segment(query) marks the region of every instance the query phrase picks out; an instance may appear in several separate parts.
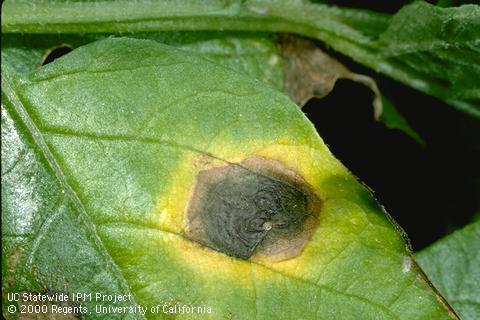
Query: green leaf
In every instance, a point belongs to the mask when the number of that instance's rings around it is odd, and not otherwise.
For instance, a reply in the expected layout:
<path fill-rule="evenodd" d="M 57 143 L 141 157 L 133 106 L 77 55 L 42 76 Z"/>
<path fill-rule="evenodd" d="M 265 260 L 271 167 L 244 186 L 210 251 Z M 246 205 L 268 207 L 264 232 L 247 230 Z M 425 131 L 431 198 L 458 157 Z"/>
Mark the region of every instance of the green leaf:
<path fill-rule="evenodd" d="M 292 100 L 301 106 L 308 100 L 313 97 L 321 98 L 332 90 L 336 80 L 340 77 L 360 82 L 372 91 L 374 95 L 374 114 L 376 119 L 384 122 L 387 127 L 401 130 L 418 142 L 423 143 L 419 136 L 390 102 L 384 101 L 383 109 L 380 100 L 380 93 L 373 79 L 353 73 L 307 40 L 294 37 L 274 37 L 270 34 L 233 32 L 162 32 L 134 34 L 134 38 L 145 39 L 150 39 L 167 44 L 201 55 L 205 58 L 243 73 L 267 83 L 278 90 L 288 93 Z M 18 35 L 6 34 L 2 40 L 2 57 L 6 58 L 14 69 L 20 72 L 35 70 L 39 67 L 49 51 L 62 45 L 74 48 L 101 39 L 108 37 L 108 35 L 97 34 L 77 35 Z M 290 53 L 286 53 L 286 47 L 290 48 Z M 308 47 L 301 43 L 308 43 Z"/>
<path fill-rule="evenodd" d="M 480 313 L 480 221 L 476 221 L 470 225 L 444 238 L 427 248 L 417 254 L 417 260 L 421 267 L 425 270 L 433 284 L 442 292 L 458 313 L 462 319 L 468 320 L 479 319 Z"/>
<path fill-rule="evenodd" d="M 302 112 L 285 96 L 260 82 L 186 52 L 153 41 L 112 38 L 86 45 L 31 73 L 14 73 L 8 61 L 2 60 L 2 139 L 9 143 L 2 143 L 2 234 L 8 241 L 2 243 L 3 292 L 95 292 L 132 294 L 134 301 L 123 303 L 128 306 L 136 303 L 146 308 L 165 305 L 210 306 L 211 314 L 177 314 L 178 318 L 249 319 L 294 318 L 352 319 L 367 318 L 388 319 L 455 318 L 432 289 L 412 260 L 403 236 L 387 217 L 368 191 L 331 154 Z M 261 225 L 267 235 L 248 258 L 220 247 L 243 232 L 241 227 L 218 243 L 196 237 L 196 232 L 210 236 L 203 214 L 189 215 L 207 205 L 232 206 L 241 212 L 217 230 L 234 230 L 250 214 L 251 202 L 237 198 L 236 191 L 222 201 L 219 195 L 230 190 L 232 181 L 250 193 L 245 181 L 258 181 L 258 187 L 267 186 L 267 200 L 282 206 L 275 219 L 289 218 L 282 225 Z M 112 314 L 97 314 L 93 309 L 98 302 L 92 301 L 83 304 L 93 312 L 85 318 L 111 318 Z M 217 193 L 209 193 L 226 170 L 233 170 L 231 175 L 226 175 Z M 300 209 L 289 211 L 293 204 L 309 213 L 296 217 Z M 197 218 L 204 219 L 197 229 L 193 225 Z M 158 318 L 159 314 L 148 312 L 146 318 Z M 297 202 L 304 198 L 308 205 Z"/>
<path fill-rule="evenodd" d="M 439 98 L 460 110 L 474 116 L 480 117 L 480 91 L 477 80 L 480 76 L 480 67 L 476 61 L 480 50 L 480 7 L 476 5 L 466 5 L 456 8 L 441 8 L 419 1 L 406 6 L 394 16 L 303 1 L 268 1 L 262 0 L 240 1 L 183 1 L 141 2 L 115 1 L 103 2 L 81 1 L 72 3 L 53 1 L 8 1 L 3 5 L 2 18 L 2 32 L 29 33 L 143 32 L 148 31 L 207 30 L 239 30 L 295 33 L 321 40 L 334 49 L 375 70 L 416 89 Z"/>
<path fill-rule="evenodd" d="M 393 17 L 388 28 L 379 38 L 378 45 L 382 48 L 379 53 L 381 58 L 388 66 L 382 66 L 380 60 L 376 67 L 382 72 L 383 67 L 396 69 L 396 77 L 401 81 L 405 82 L 410 81 L 412 86 L 417 89 L 436 96 L 463 111 L 475 116 L 480 116 L 480 90 L 477 80 L 480 76 L 480 66 L 477 61 L 480 50 L 480 5 L 467 5 L 456 8 L 440 8 L 421 2 L 416 2 L 406 7 Z M 399 79 L 405 76 L 405 80 Z"/>
<path fill-rule="evenodd" d="M 99 238 L 91 219 L 72 188 L 68 185 L 62 172 L 48 148 L 44 139 L 24 110 L 14 108 L 21 105 L 11 85 L 6 73 L 2 72 L 2 113 L 1 117 L 2 143 L 2 267 L 2 305 L 7 308 L 6 293 L 38 292 L 43 293 L 53 290 L 57 292 L 116 292 L 120 294 L 131 294 L 129 286 Z M 94 318 L 101 319 L 124 318 L 112 314 L 103 315 L 99 314 Z M 7 319 L 12 316 L 3 308 L 3 314 Z M 95 307 L 88 300 L 84 305 Z"/>
<path fill-rule="evenodd" d="M 415 130 L 411 127 L 407 121 L 398 111 L 390 100 L 386 96 L 382 95 L 382 100 L 383 110 L 380 116 L 380 120 L 389 128 L 394 129 L 398 129 L 404 132 L 409 136 L 420 144 L 425 146 L 425 142 Z"/>
<path fill-rule="evenodd" d="M 138 33 L 130 37 L 149 39 L 174 46 L 201 55 L 205 58 L 251 76 L 269 84 L 278 90 L 282 90 L 284 86 L 285 72 L 283 65 L 284 61 L 277 51 L 276 43 L 270 34 L 235 32 L 161 32 L 157 33 Z M 74 48 L 91 42 L 109 37 L 108 34 L 62 35 L 18 35 L 6 34 L 2 39 L 2 56 L 8 59 L 11 66 L 17 71 L 24 72 L 38 69 L 48 52 L 53 48 L 65 45 Z"/>

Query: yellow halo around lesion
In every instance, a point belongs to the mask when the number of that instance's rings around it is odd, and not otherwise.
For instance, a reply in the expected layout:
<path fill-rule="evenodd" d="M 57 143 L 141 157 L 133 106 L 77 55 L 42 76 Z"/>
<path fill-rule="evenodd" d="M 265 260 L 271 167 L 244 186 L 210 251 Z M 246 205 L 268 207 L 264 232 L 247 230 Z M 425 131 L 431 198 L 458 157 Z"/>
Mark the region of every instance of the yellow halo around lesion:
<path fill-rule="evenodd" d="M 185 237 L 185 231 L 187 227 L 186 211 L 195 186 L 197 174 L 201 171 L 223 166 L 233 163 L 240 163 L 245 159 L 252 156 L 259 156 L 264 158 L 278 161 L 299 174 L 313 187 L 319 198 L 323 198 L 320 188 L 322 181 L 332 174 L 346 174 L 346 169 L 326 151 L 304 145 L 299 146 L 288 144 L 288 139 L 279 139 L 279 143 L 266 146 L 262 143 L 253 143 L 248 146 L 240 146 L 228 142 L 222 150 L 222 160 L 204 154 L 192 152 L 186 153 L 178 162 L 175 172 L 175 178 L 159 197 L 153 215 L 158 228 L 178 235 L 179 239 L 172 244 L 173 247 L 169 249 L 183 264 L 188 265 L 193 272 L 223 278 L 236 278 L 246 272 L 250 267 L 251 262 L 230 257 L 192 241 Z M 269 261 L 268 257 L 257 258 L 254 263 L 260 269 L 264 266 L 271 270 L 293 275 L 301 274 L 303 269 L 307 269 L 310 259 L 312 248 L 307 244 L 302 253 L 297 257 L 283 261 Z M 270 272 L 262 272 L 264 276 Z M 220 147 L 216 145 L 215 149 Z"/>

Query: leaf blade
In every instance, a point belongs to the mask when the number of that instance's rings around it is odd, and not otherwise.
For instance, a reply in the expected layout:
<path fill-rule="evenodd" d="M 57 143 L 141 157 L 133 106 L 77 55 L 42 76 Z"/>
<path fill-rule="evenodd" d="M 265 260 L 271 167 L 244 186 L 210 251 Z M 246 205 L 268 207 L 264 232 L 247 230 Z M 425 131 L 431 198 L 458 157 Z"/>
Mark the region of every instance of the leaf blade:
<path fill-rule="evenodd" d="M 394 319 L 408 311 L 406 318 L 424 316 L 451 318 L 417 270 L 403 267 L 410 257 L 403 238 L 389 222 L 371 195 L 330 153 L 301 111 L 286 97 L 256 81 L 184 52 L 148 40 L 108 39 L 77 49 L 15 83 L 20 98 L 75 192 L 83 204 L 109 254 L 122 271 L 139 304 L 150 306 L 167 302 L 210 304 L 216 312 L 211 318 L 223 318 L 231 314 L 248 319 L 254 316 L 267 318 L 274 314 L 302 312 L 304 296 L 294 294 L 293 289 L 316 298 L 310 302 L 315 311 L 309 317 L 339 315 L 347 319 L 368 315 Z M 262 260 L 258 263 L 232 258 L 183 238 L 184 223 L 183 214 L 197 174 L 204 169 L 238 162 L 251 155 L 274 159 L 299 172 L 324 200 L 321 223 L 300 257 L 284 261 Z M 279 292 L 279 300 L 272 298 L 272 292 Z M 233 119 L 226 127 L 224 119 Z M 138 61 L 130 59 L 134 53 Z"/>
<path fill-rule="evenodd" d="M 99 240 L 89 219 L 82 210 L 82 206 L 65 181 L 62 173 L 39 132 L 29 118 L 11 85 L 7 66 L 2 65 L 2 139 L 6 139 L 7 146 L 2 145 L 2 166 L 7 163 L 8 169 L 2 172 L 2 234 L 5 242 L 2 246 L 2 257 L 8 257 L 8 262 L 2 263 L 2 274 L 9 280 L 2 280 L 3 290 L 19 293 L 23 291 L 36 290 L 43 292 L 52 288 L 59 291 L 76 292 L 84 292 L 94 288 L 100 292 L 111 291 L 128 294 L 130 291 L 118 269 Z M 71 258 L 71 252 L 83 251 L 81 267 L 83 271 L 78 275 L 79 261 Z M 11 149 L 19 151 L 12 156 L 18 157 L 12 162 Z M 119 315 L 99 316 L 98 319 L 114 317 Z M 93 303 L 86 302 L 91 308 Z M 143 317 L 133 317 L 139 319 Z"/>
<path fill-rule="evenodd" d="M 476 319 L 480 314 L 480 304 L 477 298 L 480 296 L 479 283 L 479 276 L 480 270 L 479 266 L 480 256 L 478 248 L 480 241 L 480 222 L 477 221 L 466 227 L 440 240 L 431 246 L 421 251 L 417 255 L 417 261 L 428 274 L 431 280 L 437 287 L 447 298 L 463 319 Z"/>

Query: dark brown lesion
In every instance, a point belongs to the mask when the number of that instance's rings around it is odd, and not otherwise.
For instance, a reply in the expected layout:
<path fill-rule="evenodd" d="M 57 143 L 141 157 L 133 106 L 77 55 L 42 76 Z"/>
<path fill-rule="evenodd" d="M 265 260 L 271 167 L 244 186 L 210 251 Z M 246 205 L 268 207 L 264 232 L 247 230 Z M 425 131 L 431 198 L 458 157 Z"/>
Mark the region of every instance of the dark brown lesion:
<path fill-rule="evenodd" d="M 304 180 L 292 170 L 285 168 L 280 162 L 252 156 L 239 164 L 232 164 L 202 171 L 198 174 L 196 184 L 187 211 L 187 227 L 184 234 L 189 238 L 213 249 L 237 258 L 248 259 L 258 255 L 271 257 L 276 260 L 292 258 L 299 254 L 312 234 L 317 221 L 320 204 L 320 200 Z"/>

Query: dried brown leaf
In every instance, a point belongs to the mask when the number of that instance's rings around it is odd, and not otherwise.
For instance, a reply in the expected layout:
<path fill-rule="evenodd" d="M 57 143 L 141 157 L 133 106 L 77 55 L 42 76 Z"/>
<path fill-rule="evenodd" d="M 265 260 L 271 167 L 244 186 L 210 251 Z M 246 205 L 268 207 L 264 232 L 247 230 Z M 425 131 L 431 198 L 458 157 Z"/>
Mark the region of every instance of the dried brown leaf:
<path fill-rule="evenodd" d="M 297 36 L 289 35 L 283 35 L 279 37 L 279 50 L 286 63 L 287 75 L 285 92 L 300 106 L 305 105 L 308 100 L 314 97 L 322 98 L 329 94 L 333 89 L 335 84 L 338 79 L 348 79 L 364 85 L 372 91 L 374 95 L 373 101 L 374 117 L 378 120 L 382 112 L 382 101 L 379 89 L 373 79 L 365 75 L 355 73 L 351 71 L 337 60 L 320 49 L 311 41 Z"/>

